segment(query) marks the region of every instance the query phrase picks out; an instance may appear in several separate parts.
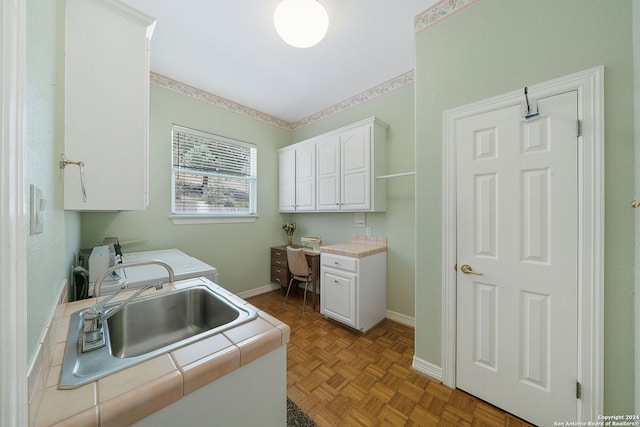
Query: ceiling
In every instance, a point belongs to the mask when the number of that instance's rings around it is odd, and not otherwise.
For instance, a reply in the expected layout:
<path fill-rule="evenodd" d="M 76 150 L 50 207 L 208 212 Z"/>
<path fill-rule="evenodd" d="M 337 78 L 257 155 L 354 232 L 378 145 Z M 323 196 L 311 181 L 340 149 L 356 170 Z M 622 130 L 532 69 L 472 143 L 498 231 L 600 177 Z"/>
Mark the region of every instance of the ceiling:
<path fill-rule="evenodd" d="M 157 19 L 157 23 L 151 42 L 151 71 L 288 122 L 293 123 L 412 70 L 414 66 L 414 17 L 435 4 L 439 0 L 320 0 L 327 10 L 330 21 L 328 33 L 318 45 L 305 49 L 294 48 L 284 43 L 277 34 L 273 25 L 273 12 L 280 0 L 121 0 L 127 4 Z"/>

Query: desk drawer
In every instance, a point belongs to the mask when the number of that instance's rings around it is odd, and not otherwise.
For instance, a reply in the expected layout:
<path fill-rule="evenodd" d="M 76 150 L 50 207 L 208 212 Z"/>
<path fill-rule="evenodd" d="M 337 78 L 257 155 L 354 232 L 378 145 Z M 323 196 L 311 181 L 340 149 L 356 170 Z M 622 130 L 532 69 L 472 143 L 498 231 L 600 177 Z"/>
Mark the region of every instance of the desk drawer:
<path fill-rule="evenodd" d="M 289 278 L 289 273 L 288 269 L 276 266 L 271 266 L 271 282 L 279 284 L 281 286 L 288 286 Z"/>
<path fill-rule="evenodd" d="M 274 266 L 281 267 L 285 269 L 289 268 L 288 267 L 287 260 L 287 256 L 286 249 L 284 250 L 273 248 L 271 250 L 271 265 Z"/>
<path fill-rule="evenodd" d="M 323 267 L 327 267 L 354 272 L 358 272 L 358 258 L 350 257 L 328 253 L 321 253 L 321 263 Z"/>

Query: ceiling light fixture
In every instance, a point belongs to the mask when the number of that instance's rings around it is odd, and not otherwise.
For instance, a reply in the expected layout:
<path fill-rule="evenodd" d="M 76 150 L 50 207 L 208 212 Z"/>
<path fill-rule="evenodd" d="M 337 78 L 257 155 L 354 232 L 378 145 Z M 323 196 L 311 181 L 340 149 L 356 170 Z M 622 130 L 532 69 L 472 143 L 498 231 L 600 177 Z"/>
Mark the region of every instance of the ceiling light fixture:
<path fill-rule="evenodd" d="M 305 48 L 313 46 L 320 42 L 324 37 L 327 31 L 329 23 L 328 15 L 324 7 L 316 0 L 283 0 L 276 8 L 274 12 L 274 25 L 279 36 L 287 43 L 292 46 L 300 48 Z"/>

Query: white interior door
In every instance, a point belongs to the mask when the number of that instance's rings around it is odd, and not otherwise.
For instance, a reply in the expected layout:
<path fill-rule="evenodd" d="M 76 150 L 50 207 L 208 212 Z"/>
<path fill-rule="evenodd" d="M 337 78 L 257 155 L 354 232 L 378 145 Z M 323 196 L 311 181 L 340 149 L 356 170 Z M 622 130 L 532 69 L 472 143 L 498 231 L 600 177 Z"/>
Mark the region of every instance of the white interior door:
<path fill-rule="evenodd" d="M 574 420 L 577 414 L 578 342 L 578 178 L 577 91 L 573 91 L 538 100 L 540 117 L 524 121 L 519 104 L 457 120 L 456 126 L 457 174 L 457 325 L 456 386 L 537 425 L 553 425 L 553 420 Z"/>

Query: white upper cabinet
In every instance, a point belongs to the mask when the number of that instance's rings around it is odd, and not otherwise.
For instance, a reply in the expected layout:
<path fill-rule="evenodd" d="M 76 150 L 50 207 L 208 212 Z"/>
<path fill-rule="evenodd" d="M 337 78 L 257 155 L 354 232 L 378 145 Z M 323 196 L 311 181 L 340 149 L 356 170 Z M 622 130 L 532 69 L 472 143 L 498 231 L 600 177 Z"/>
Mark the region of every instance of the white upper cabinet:
<path fill-rule="evenodd" d="M 316 179 L 315 170 L 316 166 L 315 157 L 315 144 L 303 143 L 305 144 L 296 144 L 279 150 L 279 204 L 281 212 L 290 212 L 311 211 L 315 211 L 315 201 Z"/>
<path fill-rule="evenodd" d="M 377 180 L 376 176 L 386 174 L 386 150 L 387 124 L 373 117 L 284 148 L 279 151 L 280 165 L 280 212 L 312 211 L 317 212 L 351 212 L 384 211 L 386 207 L 386 180 Z"/>
<path fill-rule="evenodd" d="M 317 141 L 317 176 L 317 211 L 350 211 L 354 212 L 381 211 L 386 210 L 386 182 L 382 180 L 376 180 L 376 175 L 384 175 L 386 171 L 386 137 L 387 125 L 375 118 L 370 118 L 322 136 Z"/>
<path fill-rule="evenodd" d="M 80 166 L 69 163 L 64 170 L 64 208 L 70 210 L 144 210 L 148 201 L 149 58 L 150 40 L 155 24 L 155 20 L 116 0 L 66 0 L 65 104 L 65 143 L 64 154 L 67 160 L 84 163 L 84 176 L 81 180 Z M 86 201 L 83 196 L 82 181 L 86 190 Z"/>

